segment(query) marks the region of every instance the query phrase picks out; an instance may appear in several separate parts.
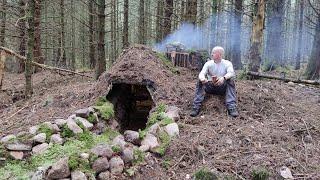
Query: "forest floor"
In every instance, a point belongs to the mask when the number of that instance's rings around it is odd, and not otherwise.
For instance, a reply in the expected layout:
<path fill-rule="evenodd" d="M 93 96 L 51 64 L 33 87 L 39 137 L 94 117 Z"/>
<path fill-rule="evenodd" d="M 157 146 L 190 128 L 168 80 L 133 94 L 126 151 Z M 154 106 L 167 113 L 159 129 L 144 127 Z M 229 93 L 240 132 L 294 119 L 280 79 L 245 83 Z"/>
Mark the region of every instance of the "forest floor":
<path fill-rule="evenodd" d="M 201 113 L 198 117 L 192 118 L 189 115 L 194 93 L 197 73 L 184 68 L 178 68 L 179 72 L 178 78 L 185 93 L 181 100 L 181 104 L 176 105 L 181 108 L 182 117 L 178 123 L 180 127 L 180 137 L 172 142 L 164 157 L 155 158 L 155 163 L 140 168 L 136 176 L 137 179 L 185 179 L 201 168 L 206 168 L 227 176 L 231 176 L 237 179 L 251 179 L 253 170 L 263 170 L 269 172 L 272 179 L 280 177 L 280 168 L 284 166 L 288 167 L 296 179 L 320 179 L 320 88 L 296 84 L 290 84 L 273 80 L 237 80 L 236 84 L 240 116 L 236 118 L 231 118 L 227 116 L 222 97 L 210 96 L 205 100 Z M 3 90 L 0 94 L 0 137 L 11 133 L 15 133 L 25 130 L 34 125 L 59 118 L 66 118 L 76 110 L 92 105 L 94 101 L 92 94 L 96 83 L 84 77 L 74 76 L 64 76 L 47 71 L 43 71 L 33 76 L 34 92 L 33 97 L 29 100 L 24 100 L 14 93 L 24 91 L 24 75 L 7 73 L 5 77 Z"/>

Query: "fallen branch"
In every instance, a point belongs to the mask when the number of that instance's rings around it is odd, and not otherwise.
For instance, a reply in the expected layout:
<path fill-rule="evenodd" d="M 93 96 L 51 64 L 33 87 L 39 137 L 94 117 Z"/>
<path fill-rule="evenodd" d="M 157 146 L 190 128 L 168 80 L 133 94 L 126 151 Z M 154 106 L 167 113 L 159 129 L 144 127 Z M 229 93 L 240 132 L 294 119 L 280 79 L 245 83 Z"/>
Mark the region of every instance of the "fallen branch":
<path fill-rule="evenodd" d="M 41 64 L 33 61 L 30 63 L 34 66 L 53 71 L 60 72 L 65 72 L 77 75 L 86 77 L 90 78 L 94 78 L 93 77 L 83 74 L 76 72 L 70 70 L 64 69 L 59 68 L 50 66 L 43 64 Z M 2 50 L 6 53 L 16 57 L 20 60 L 24 61 L 24 62 L 26 61 L 26 57 L 22 56 L 11 50 L 7 48 L 0 46 L 0 50 Z"/>
<path fill-rule="evenodd" d="M 247 71 L 247 75 L 253 76 L 256 77 L 260 77 L 264 78 L 271 79 L 281 80 L 287 82 L 291 82 L 304 84 L 319 85 L 320 85 L 320 82 L 318 81 L 308 80 L 304 80 L 288 78 L 284 78 L 277 76 L 265 74 L 261 74 L 263 73 L 249 71 L 248 73 Z"/>

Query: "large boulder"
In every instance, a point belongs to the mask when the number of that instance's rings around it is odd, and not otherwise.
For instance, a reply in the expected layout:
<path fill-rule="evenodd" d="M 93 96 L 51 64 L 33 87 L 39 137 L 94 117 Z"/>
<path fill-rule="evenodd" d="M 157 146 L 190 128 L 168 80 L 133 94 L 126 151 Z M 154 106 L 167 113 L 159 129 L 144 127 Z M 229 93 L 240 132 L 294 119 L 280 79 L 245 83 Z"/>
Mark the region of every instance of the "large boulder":
<path fill-rule="evenodd" d="M 10 153 L 9 153 L 12 158 L 16 160 L 22 160 L 24 155 L 25 154 L 21 151 L 10 151 Z"/>
<path fill-rule="evenodd" d="M 141 146 L 145 146 L 149 150 L 156 148 L 159 146 L 159 141 L 158 143 L 157 137 L 152 134 L 148 133 L 144 139 L 142 140 L 141 145 Z"/>
<path fill-rule="evenodd" d="M 74 120 L 70 119 L 68 119 L 67 122 L 67 126 L 74 134 L 78 134 L 83 133 L 83 130 L 78 126 Z"/>
<path fill-rule="evenodd" d="M 178 121 L 180 118 L 180 114 L 179 116 L 180 109 L 178 107 L 174 106 L 168 106 L 166 109 L 166 114 L 165 112 L 166 116 L 167 116 L 175 121 Z"/>
<path fill-rule="evenodd" d="M 77 117 L 88 118 L 91 112 L 89 108 L 83 108 L 85 109 L 80 109 L 75 112 L 75 113 Z"/>
<path fill-rule="evenodd" d="M 81 117 L 77 117 L 75 121 L 82 124 L 85 129 L 90 130 L 93 128 L 93 124 L 91 123 L 87 120 Z"/>
<path fill-rule="evenodd" d="M 121 156 L 124 162 L 127 163 L 131 163 L 134 159 L 134 149 L 131 147 L 124 147 L 126 148 L 122 151 L 122 155 Z"/>
<path fill-rule="evenodd" d="M 32 138 L 34 142 L 38 143 L 42 143 L 46 142 L 46 134 L 45 133 L 41 133 L 36 135 Z"/>
<path fill-rule="evenodd" d="M 172 124 L 167 124 L 169 125 L 165 126 L 165 130 L 168 134 L 170 137 L 174 137 L 179 136 L 179 128 L 177 123 L 170 123 Z"/>
<path fill-rule="evenodd" d="M 32 147 L 33 146 L 25 144 L 19 143 L 16 143 L 12 144 L 7 144 L 6 147 L 8 150 L 15 151 L 31 151 Z"/>
<path fill-rule="evenodd" d="M 87 180 L 87 178 L 85 174 L 83 172 L 76 170 L 77 171 L 73 171 L 71 174 L 71 179 L 74 180 Z"/>
<path fill-rule="evenodd" d="M 110 162 L 110 170 L 111 174 L 116 174 L 114 175 L 121 174 L 123 172 L 124 166 L 124 161 L 118 156 L 114 156 L 116 157 L 111 158 L 109 164 Z"/>
<path fill-rule="evenodd" d="M 129 142 L 136 145 L 140 145 L 141 141 L 139 137 L 139 133 L 135 131 L 130 130 L 126 130 L 124 133 L 124 137 L 125 141 Z"/>
<path fill-rule="evenodd" d="M 112 144 L 116 146 L 119 146 L 121 149 L 122 151 L 124 149 L 127 143 L 125 142 L 124 137 L 123 135 L 119 135 L 117 136 L 113 139 Z"/>
<path fill-rule="evenodd" d="M 61 138 L 60 134 L 53 134 L 50 139 L 50 143 L 57 144 L 61 144 L 59 145 L 63 144 L 64 141 L 63 138 Z"/>
<path fill-rule="evenodd" d="M 7 143 L 17 138 L 16 137 L 16 136 L 12 134 L 6 136 L 2 138 L 1 138 L 0 142 L 5 144 L 6 143 Z"/>
<path fill-rule="evenodd" d="M 35 145 L 32 149 L 32 153 L 35 154 L 41 154 L 45 152 L 49 147 L 50 146 L 46 143 L 41 143 L 43 144 L 40 144 L 36 146 Z"/>
<path fill-rule="evenodd" d="M 113 151 L 109 145 L 105 144 L 98 144 L 98 145 L 91 149 L 91 152 L 97 156 L 100 157 L 108 157 L 108 158 L 112 157 Z"/>
<path fill-rule="evenodd" d="M 97 173 L 103 172 L 108 170 L 109 168 L 109 162 L 107 158 L 105 157 L 101 157 L 94 161 L 93 166 L 92 164 L 92 169 Z"/>
<path fill-rule="evenodd" d="M 47 177 L 47 179 L 59 179 L 66 178 L 70 176 L 70 170 L 68 165 L 68 161 L 69 161 L 68 157 L 60 159 L 58 162 L 57 162 L 52 165 L 51 169 L 49 169 Z"/>

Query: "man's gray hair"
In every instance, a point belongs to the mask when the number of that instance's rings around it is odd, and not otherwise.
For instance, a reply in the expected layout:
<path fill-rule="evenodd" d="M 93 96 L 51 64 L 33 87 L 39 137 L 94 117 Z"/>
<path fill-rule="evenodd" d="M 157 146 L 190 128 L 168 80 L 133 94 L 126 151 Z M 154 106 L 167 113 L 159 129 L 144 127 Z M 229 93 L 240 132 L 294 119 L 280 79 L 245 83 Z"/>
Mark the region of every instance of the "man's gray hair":
<path fill-rule="evenodd" d="M 212 50 L 212 53 L 217 51 L 221 53 L 222 56 L 224 56 L 224 51 L 223 47 L 219 46 L 215 46 Z"/>

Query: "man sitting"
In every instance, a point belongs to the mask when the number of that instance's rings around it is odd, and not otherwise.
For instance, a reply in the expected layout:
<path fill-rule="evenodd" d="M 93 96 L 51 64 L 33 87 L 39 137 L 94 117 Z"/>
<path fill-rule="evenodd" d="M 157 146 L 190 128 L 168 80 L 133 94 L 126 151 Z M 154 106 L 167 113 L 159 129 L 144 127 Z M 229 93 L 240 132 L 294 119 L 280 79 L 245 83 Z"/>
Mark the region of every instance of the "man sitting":
<path fill-rule="evenodd" d="M 237 117 L 239 114 L 236 107 L 236 93 L 234 81 L 231 78 L 235 77 L 235 73 L 231 62 L 222 58 L 224 54 L 224 48 L 217 46 L 212 49 L 212 54 L 211 52 L 212 59 L 205 63 L 199 75 L 199 80 L 197 83 L 195 96 L 193 104 L 193 108 L 190 114 L 190 116 L 194 117 L 198 115 L 200 111 L 200 108 L 205 96 L 205 93 L 223 95 L 225 95 L 225 103 L 228 110 L 228 114 L 233 117 Z"/>

